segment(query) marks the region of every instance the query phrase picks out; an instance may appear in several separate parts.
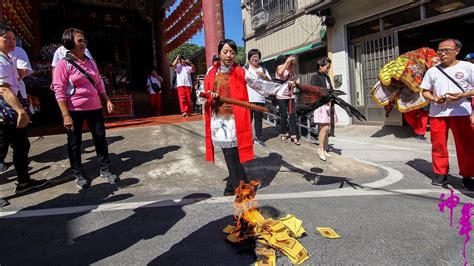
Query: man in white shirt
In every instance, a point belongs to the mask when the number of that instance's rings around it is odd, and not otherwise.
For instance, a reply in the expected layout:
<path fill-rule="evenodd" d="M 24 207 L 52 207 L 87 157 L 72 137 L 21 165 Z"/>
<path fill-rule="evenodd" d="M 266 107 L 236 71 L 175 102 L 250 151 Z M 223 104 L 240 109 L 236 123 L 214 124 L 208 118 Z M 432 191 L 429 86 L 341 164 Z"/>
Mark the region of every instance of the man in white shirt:
<path fill-rule="evenodd" d="M 188 117 L 192 112 L 191 92 L 192 84 L 191 74 L 194 72 L 195 68 L 193 64 L 183 56 L 178 54 L 172 65 L 176 72 L 176 83 L 180 105 L 180 110 L 184 117 Z"/>
<path fill-rule="evenodd" d="M 474 65 L 464 61 L 457 60 L 456 57 L 460 52 L 462 45 L 457 39 L 447 39 L 439 43 L 437 52 L 441 60 L 441 64 L 435 67 L 430 68 L 426 73 L 420 86 L 423 90 L 423 96 L 430 101 L 430 125 L 432 148 L 432 156 L 433 170 L 436 176 L 431 184 L 440 186 L 447 183 L 447 176 L 449 168 L 449 156 L 447 147 L 448 131 L 451 128 L 456 146 L 456 150 L 460 174 L 463 178 L 462 181 L 466 189 L 474 191 L 474 132 L 469 118 L 472 112 L 470 97 L 474 95 L 473 85 L 474 83 Z"/>
<path fill-rule="evenodd" d="M 27 77 L 33 73 L 31 65 L 28 56 L 26 52 L 23 48 L 17 46 L 13 51 L 9 53 L 10 58 L 16 67 L 18 71 L 15 76 L 18 80 L 18 85 L 19 91 L 14 91 L 16 96 L 23 101 L 27 101 L 27 96 L 26 87 L 23 78 Z M 3 143 L 7 145 L 0 145 L 0 172 L 3 172 L 7 170 L 7 166 L 3 163 L 8 152 L 9 143 Z"/>
<path fill-rule="evenodd" d="M 147 80 L 147 89 L 149 93 L 150 101 L 150 106 L 151 110 L 154 115 L 161 115 L 161 96 L 162 92 L 161 87 L 161 82 L 163 82 L 163 78 L 162 77 L 158 75 L 158 73 L 156 69 L 152 69 L 152 70 Z"/>
<path fill-rule="evenodd" d="M 271 77 L 267 70 L 263 67 L 259 65 L 261 57 L 261 52 L 257 49 L 251 49 L 248 54 L 249 65 L 245 67 L 247 75 L 251 75 L 271 82 Z M 262 121 L 263 113 L 261 112 L 251 110 L 251 120 L 255 120 L 254 122 L 255 138 L 254 142 L 264 147 L 267 147 L 263 139 L 262 126 Z M 247 85 L 248 94 L 249 98 L 249 102 L 260 106 L 264 106 L 266 101 L 265 97 Z"/>
<path fill-rule="evenodd" d="M 54 68 L 61 59 L 63 59 L 68 51 L 64 46 L 61 46 L 55 51 L 51 65 Z M 87 48 L 86 48 L 84 53 L 88 58 L 93 59 L 93 58 L 91 54 Z"/>

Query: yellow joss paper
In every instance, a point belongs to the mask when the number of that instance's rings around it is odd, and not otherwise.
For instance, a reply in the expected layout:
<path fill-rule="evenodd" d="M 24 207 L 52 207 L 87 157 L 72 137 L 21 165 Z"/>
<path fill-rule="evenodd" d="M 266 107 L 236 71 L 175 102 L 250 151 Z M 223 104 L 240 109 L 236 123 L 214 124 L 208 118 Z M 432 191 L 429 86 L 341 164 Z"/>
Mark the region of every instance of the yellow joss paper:
<path fill-rule="evenodd" d="M 235 226 L 229 225 L 227 225 L 223 230 L 223 232 L 228 234 L 234 231 L 235 230 Z"/>
<path fill-rule="evenodd" d="M 259 259 L 258 260 L 255 264 L 255 266 L 276 266 L 276 257 L 275 250 L 271 248 L 259 247 L 258 246 L 255 250 L 256 254 Z"/>
<path fill-rule="evenodd" d="M 291 235 L 297 238 L 301 237 L 304 232 L 305 234 L 305 230 L 302 225 L 302 220 L 297 219 L 295 216 L 291 215 L 288 214 L 287 216 L 280 219 L 281 221 L 285 226 L 291 233 Z"/>
<path fill-rule="evenodd" d="M 321 233 L 321 235 L 327 238 L 334 239 L 341 238 L 341 236 L 335 232 L 332 228 L 326 227 L 316 227 L 316 230 Z"/>
<path fill-rule="evenodd" d="M 238 243 L 242 240 L 236 235 L 238 234 L 234 233 L 232 234 L 228 234 L 226 237 L 227 240 L 233 243 Z"/>

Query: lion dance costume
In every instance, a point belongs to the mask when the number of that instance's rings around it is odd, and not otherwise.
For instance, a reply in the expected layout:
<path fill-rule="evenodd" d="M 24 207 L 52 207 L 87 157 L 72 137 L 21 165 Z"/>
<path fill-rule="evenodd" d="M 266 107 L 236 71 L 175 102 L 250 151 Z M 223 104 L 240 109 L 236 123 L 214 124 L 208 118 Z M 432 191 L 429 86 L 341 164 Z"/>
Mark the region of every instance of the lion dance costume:
<path fill-rule="evenodd" d="M 375 85 L 371 91 L 372 99 L 379 105 L 384 107 L 386 111 L 386 117 L 390 113 L 396 104 L 399 111 L 404 113 L 422 108 L 430 103 L 422 95 L 422 89 L 418 86 L 421 84 L 424 75 L 429 68 L 437 64 L 440 61 L 434 49 L 424 47 L 419 49 L 402 54 L 397 58 L 387 63 L 379 72 L 379 82 Z"/>

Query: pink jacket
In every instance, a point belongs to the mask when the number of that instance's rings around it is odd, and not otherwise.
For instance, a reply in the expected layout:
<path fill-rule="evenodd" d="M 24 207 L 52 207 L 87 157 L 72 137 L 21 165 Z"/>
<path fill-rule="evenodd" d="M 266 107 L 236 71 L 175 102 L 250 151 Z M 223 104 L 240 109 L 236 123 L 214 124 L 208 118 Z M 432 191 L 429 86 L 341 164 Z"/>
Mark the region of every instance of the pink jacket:
<path fill-rule="evenodd" d="M 79 111 L 96 110 L 102 108 L 99 95 L 105 93 L 104 85 L 97 67 L 93 60 L 87 58 L 83 61 L 78 60 L 74 61 L 85 70 L 86 70 L 95 82 L 96 87 L 78 70 L 64 59 L 61 60 L 55 67 L 53 75 L 53 81 L 52 83 L 56 98 L 59 101 L 66 101 L 68 110 L 73 111 Z M 75 89 L 75 93 L 71 96 L 71 82 Z"/>

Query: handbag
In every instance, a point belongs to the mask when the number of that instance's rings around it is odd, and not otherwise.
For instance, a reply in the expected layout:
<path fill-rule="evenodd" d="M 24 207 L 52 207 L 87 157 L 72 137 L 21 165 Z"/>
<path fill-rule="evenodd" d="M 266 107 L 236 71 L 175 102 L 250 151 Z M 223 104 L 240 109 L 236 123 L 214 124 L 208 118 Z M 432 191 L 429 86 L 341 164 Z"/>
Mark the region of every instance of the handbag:
<path fill-rule="evenodd" d="M 3 97 L 4 96 L 0 96 L 0 110 L 1 108 L 0 117 L 0 124 L 17 126 L 18 113 L 11 107 Z M 24 108 L 28 115 L 31 121 L 32 115 L 27 100 L 21 97 L 19 92 L 17 97 L 22 107 Z"/>
<path fill-rule="evenodd" d="M 159 88 L 158 84 L 152 82 L 150 76 L 149 79 L 152 89 L 155 93 L 160 93 L 161 91 L 160 86 Z"/>

